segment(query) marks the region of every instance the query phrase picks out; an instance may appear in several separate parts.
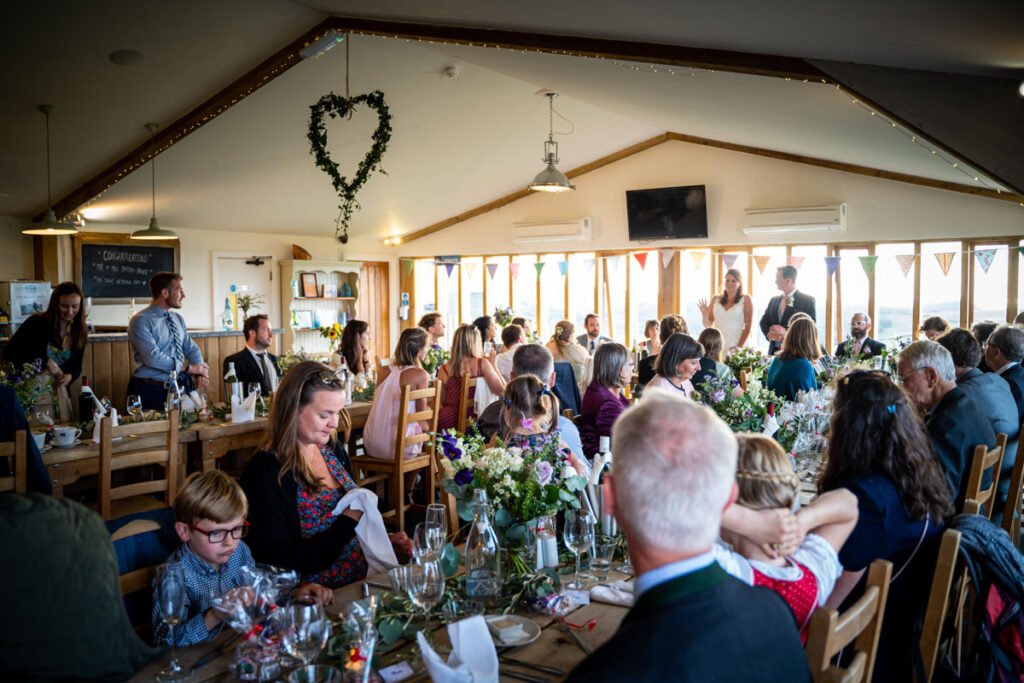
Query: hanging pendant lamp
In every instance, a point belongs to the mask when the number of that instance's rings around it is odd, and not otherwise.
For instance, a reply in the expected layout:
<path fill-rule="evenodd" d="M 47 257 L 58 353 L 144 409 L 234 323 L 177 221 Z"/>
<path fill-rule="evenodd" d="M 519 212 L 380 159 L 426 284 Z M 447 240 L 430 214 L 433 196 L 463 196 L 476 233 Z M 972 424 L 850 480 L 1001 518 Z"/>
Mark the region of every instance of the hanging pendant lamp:
<path fill-rule="evenodd" d="M 53 109 L 52 105 L 41 105 L 37 108 L 44 114 L 46 122 L 47 187 L 47 209 L 41 221 L 34 222 L 22 230 L 22 234 L 28 235 L 49 236 L 72 235 L 78 234 L 77 228 L 71 224 L 58 221 L 52 208 L 51 185 L 50 143 L 49 130 L 49 116 Z"/>
<path fill-rule="evenodd" d="M 137 230 L 130 235 L 131 239 L 138 240 L 175 240 L 179 239 L 178 235 L 174 232 L 160 227 L 156 216 L 155 203 L 155 161 L 156 155 L 154 151 L 149 163 L 151 167 L 152 177 L 152 214 L 149 225 L 146 229 Z M 159 125 L 154 123 L 148 123 L 145 128 L 151 133 L 151 141 Z"/>
<path fill-rule="evenodd" d="M 527 188 L 534 191 L 553 192 L 562 192 L 574 190 L 575 186 L 570 183 L 566 175 L 557 169 L 556 165 L 559 161 L 558 154 L 558 143 L 553 140 L 553 100 L 558 94 L 552 91 L 545 94 L 549 99 L 549 138 L 544 143 L 544 156 L 542 160 L 547 164 L 546 168 L 539 173 Z"/>

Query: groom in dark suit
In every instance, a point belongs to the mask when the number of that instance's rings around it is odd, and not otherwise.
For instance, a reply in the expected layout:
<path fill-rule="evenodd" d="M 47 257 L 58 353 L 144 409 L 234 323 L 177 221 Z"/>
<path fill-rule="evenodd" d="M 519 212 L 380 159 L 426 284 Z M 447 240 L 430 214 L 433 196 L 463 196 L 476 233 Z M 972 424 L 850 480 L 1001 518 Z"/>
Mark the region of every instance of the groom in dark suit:
<path fill-rule="evenodd" d="M 766 588 L 750 586 L 728 575 L 716 561 L 712 548 L 718 536 L 722 513 L 736 498 L 735 472 L 738 446 L 732 431 L 710 409 L 671 393 L 653 392 L 618 418 L 613 435 L 616 469 L 605 500 L 629 540 L 629 554 L 636 571 L 635 602 L 612 638 L 574 669 L 566 680 L 572 683 L 601 683 L 607 681 L 672 681 L 677 682 L 742 681 L 749 683 L 810 681 L 809 673 L 793 613 L 779 595 Z"/>
<path fill-rule="evenodd" d="M 868 336 L 871 328 L 871 319 L 866 313 L 856 312 L 850 318 L 850 338 L 838 344 L 834 355 L 839 358 L 868 358 L 879 355 L 887 348 L 884 344 Z"/>
<path fill-rule="evenodd" d="M 268 351 L 273 343 L 273 330 L 266 315 L 259 314 L 248 317 L 243 324 L 243 332 L 246 342 L 246 347 L 234 354 L 228 356 L 223 359 L 223 375 L 227 374 L 229 362 L 234 364 L 236 374 L 245 392 L 249 382 L 260 382 L 261 396 L 268 396 L 275 391 L 280 379 L 280 371 L 277 357 Z"/>
<path fill-rule="evenodd" d="M 781 346 L 790 319 L 798 312 L 803 312 L 809 315 L 812 319 L 816 321 L 815 304 L 815 299 L 811 296 L 796 290 L 797 269 L 791 265 L 779 267 L 776 274 L 776 286 L 783 293 L 771 299 L 760 321 L 760 325 L 762 332 L 769 341 L 768 355 L 774 355 Z"/>

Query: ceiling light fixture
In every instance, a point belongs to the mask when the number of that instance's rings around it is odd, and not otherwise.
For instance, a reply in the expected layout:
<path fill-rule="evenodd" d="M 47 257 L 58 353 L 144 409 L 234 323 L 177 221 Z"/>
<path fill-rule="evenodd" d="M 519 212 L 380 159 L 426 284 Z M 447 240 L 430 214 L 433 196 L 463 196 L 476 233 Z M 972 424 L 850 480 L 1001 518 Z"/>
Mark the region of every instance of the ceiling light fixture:
<path fill-rule="evenodd" d="M 177 234 L 170 230 L 161 228 L 158 223 L 155 208 L 155 164 L 156 152 L 154 149 L 150 159 L 150 163 L 152 174 L 152 215 L 148 228 L 133 232 L 130 237 L 135 240 L 175 240 L 179 239 Z M 159 126 L 155 123 L 149 123 L 145 126 L 151 135 L 151 142 Z"/>
<path fill-rule="evenodd" d="M 543 160 L 548 166 L 538 174 L 527 188 L 534 191 L 553 192 L 562 192 L 574 190 L 575 186 L 570 183 L 566 175 L 557 169 L 556 165 L 559 161 L 558 154 L 558 143 L 553 140 L 553 117 L 554 113 L 553 102 L 558 93 L 554 92 L 548 92 L 544 94 L 549 98 L 549 137 L 544 143 L 544 156 Z"/>
<path fill-rule="evenodd" d="M 323 35 L 314 41 L 303 46 L 299 51 L 299 56 L 303 59 L 309 60 L 320 56 L 339 44 L 344 41 L 344 34 L 335 29 L 330 29 Z"/>
<path fill-rule="evenodd" d="M 1024 97 L 1024 81 L 1022 81 L 1018 89 L 1018 93 L 1020 97 Z"/>
<path fill-rule="evenodd" d="M 50 143 L 49 126 L 49 116 L 53 109 L 52 105 L 41 105 L 37 108 L 44 114 L 46 122 L 46 142 L 47 194 L 47 209 L 42 220 L 31 224 L 22 230 L 22 234 L 29 235 L 49 236 L 74 235 L 79 232 L 74 225 L 58 221 L 52 208 L 51 183 Z"/>

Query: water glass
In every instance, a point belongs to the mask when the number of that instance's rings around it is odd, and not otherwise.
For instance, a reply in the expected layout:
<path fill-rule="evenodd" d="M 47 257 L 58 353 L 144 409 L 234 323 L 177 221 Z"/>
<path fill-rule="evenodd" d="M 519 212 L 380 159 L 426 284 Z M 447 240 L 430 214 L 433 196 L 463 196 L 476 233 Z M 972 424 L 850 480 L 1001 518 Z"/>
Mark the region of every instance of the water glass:
<path fill-rule="evenodd" d="M 141 397 L 140 395 L 128 395 L 126 401 L 126 411 L 133 419 L 137 421 L 141 418 L 143 411 Z"/>
<path fill-rule="evenodd" d="M 445 578 L 439 562 L 426 562 L 418 565 L 407 565 L 409 569 L 406 590 L 406 594 L 414 605 L 424 610 L 425 617 L 424 634 L 428 641 L 431 642 L 430 619 L 430 612 L 443 598 L 445 590 Z"/>
<path fill-rule="evenodd" d="M 157 674 L 157 681 L 179 681 L 188 678 L 189 673 L 181 667 L 176 655 L 174 628 L 181 622 L 184 611 L 187 594 L 183 566 L 179 563 L 171 563 L 158 566 L 156 579 L 157 591 L 157 604 L 161 620 L 169 626 L 171 645 L 171 659 L 167 666 Z"/>
<path fill-rule="evenodd" d="M 615 550 L 617 546 L 617 542 L 614 537 L 600 536 L 595 542 L 593 556 L 591 566 L 594 571 L 603 576 L 607 576 Z"/>
<path fill-rule="evenodd" d="M 455 530 L 448 530 L 448 524 L 447 509 L 444 504 L 432 503 L 427 506 L 425 516 L 425 524 L 429 527 L 440 529 L 443 537 L 446 539 L 450 533 Z"/>
<path fill-rule="evenodd" d="M 565 520 L 563 528 L 563 539 L 568 549 L 575 555 L 575 569 L 574 582 L 567 585 L 567 588 L 579 590 L 584 587 L 580 580 L 580 555 L 585 551 L 590 548 L 594 537 L 594 521 L 590 515 L 579 511 L 570 510 L 565 513 Z"/>
<path fill-rule="evenodd" d="M 326 644 L 331 632 L 330 623 L 320 605 L 306 605 L 295 604 L 275 610 L 274 616 L 281 633 L 281 644 L 286 653 L 301 662 L 303 666 L 307 665 L 317 657 Z"/>
<path fill-rule="evenodd" d="M 445 535 L 441 528 L 430 526 L 425 523 L 420 523 L 416 525 L 413 537 L 413 555 L 417 564 L 423 564 L 427 562 L 435 562 L 440 559 L 445 543 Z"/>

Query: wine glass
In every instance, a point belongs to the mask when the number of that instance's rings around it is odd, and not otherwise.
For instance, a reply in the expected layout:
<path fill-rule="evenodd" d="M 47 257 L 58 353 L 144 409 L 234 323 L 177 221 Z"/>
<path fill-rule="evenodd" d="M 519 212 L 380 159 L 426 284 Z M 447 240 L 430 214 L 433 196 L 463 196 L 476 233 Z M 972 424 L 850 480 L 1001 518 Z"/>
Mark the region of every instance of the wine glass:
<path fill-rule="evenodd" d="M 418 523 L 415 528 L 413 538 L 413 555 L 418 565 L 439 560 L 443 551 L 445 540 L 444 532 L 436 526 L 430 526 L 426 523 Z"/>
<path fill-rule="evenodd" d="M 189 673 L 182 668 L 177 659 L 176 654 L 174 628 L 181 623 L 186 601 L 186 586 L 183 566 L 179 563 L 168 563 L 157 568 L 157 592 L 158 608 L 162 621 L 169 626 L 171 645 L 171 659 L 166 668 L 157 674 L 157 681 L 179 681 L 188 678 Z"/>
<path fill-rule="evenodd" d="M 440 529 L 442 537 L 446 539 L 451 531 L 448 527 L 447 508 L 442 504 L 432 503 L 427 506 L 425 516 L 425 524 L 429 527 Z"/>
<path fill-rule="evenodd" d="M 330 622 L 319 604 L 294 604 L 275 611 L 275 620 L 281 631 L 281 643 L 286 653 L 301 662 L 303 667 L 309 665 L 319 654 L 326 644 L 331 632 Z"/>
<path fill-rule="evenodd" d="M 128 396 L 126 400 L 126 409 L 128 414 L 136 421 L 140 421 L 143 412 L 141 396 L 133 394 Z"/>
<path fill-rule="evenodd" d="M 246 397 L 253 395 L 257 396 L 256 402 L 261 406 L 263 405 L 263 401 L 261 395 L 261 384 L 258 382 L 250 382 L 246 384 Z"/>
<path fill-rule="evenodd" d="M 580 580 L 579 572 L 580 568 L 580 555 L 591 546 L 594 534 L 594 525 L 592 517 L 588 514 L 572 510 L 568 510 L 565 515 L 565 520 L 563 528 L 563 539 L 567 547 L 575 555 L 575 568 L 574 583 L 568 584 L 567 588 L 579 590 L 584 587 Z"/>
<path fill-rule="evenodd" d="M 623 574 L 632 575 L 635 573 L 632 565 L 627 543 L 627 547 L 623 563 L 618 566 L 616 570 Z M 625 532 L 620 529 L 624 541 L 626 536 Z"/>
<path fill-rule="evenodd" d="M 432 642 L 430 627 L 430 610 L 439 603 L 445 593 L 445 578 L 439 562 L 426 562 L 422 564 L 408 565 L 408 579 L 405 586 L 407 595 L 414 605 L 424 610 L 425 616 L 424 634 L 428 642 Z"/>

